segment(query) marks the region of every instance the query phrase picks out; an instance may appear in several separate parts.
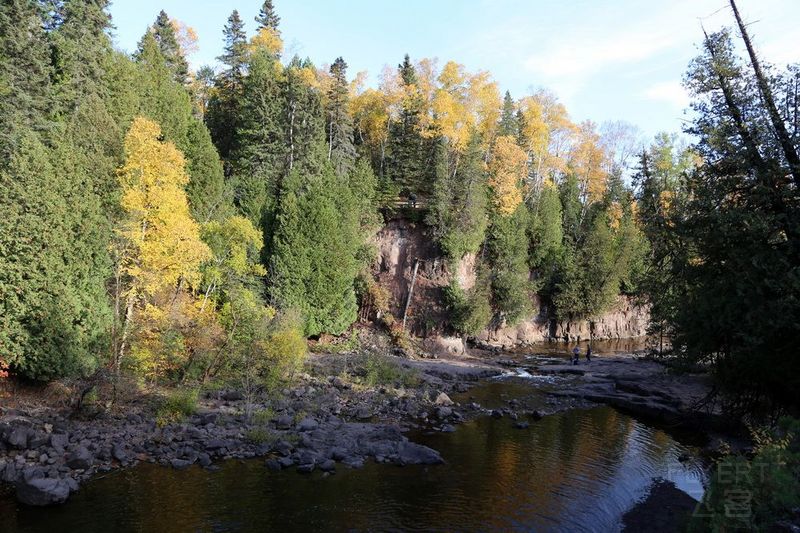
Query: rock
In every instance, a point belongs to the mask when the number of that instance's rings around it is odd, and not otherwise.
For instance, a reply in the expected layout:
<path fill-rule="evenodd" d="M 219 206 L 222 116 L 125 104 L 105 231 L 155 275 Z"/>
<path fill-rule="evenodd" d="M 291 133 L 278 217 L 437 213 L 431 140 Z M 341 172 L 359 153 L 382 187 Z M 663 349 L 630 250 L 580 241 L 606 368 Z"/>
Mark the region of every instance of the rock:
<path fill-rule="evenodd" d="M 446 393 L 440 392 L 434 401 L 435 405 L 440 406 L 452 406 L 454 403 Z"/>
<path fill-rule="evenodd" d="M 367 420 L 371 418 L 372 418 L 373 414 L 371 410 L 366 407 L 362 407 L 357 410 L 356 414 L 356 418 L 360 420 Z"/>
<path fill-rule="evenodd" d="M 440 431 L 444 433 L 448 433 L 455 432 L 456 430 L 455 426 L 454 426 L 450 424 L 445 424 L 441 429 Z"/>
<path fill-rule="evenodd" d="M 503 413 L 500 411 L 496 409 L 491 411 L 491 417 L 497 419 L 499 419 L 503 417 Z"/>
<path fill-rule="evenodd" d="M 19 449 L 26 449 L 28 446 L 28 441 L 31 432 L 30 429 L 23 427 L 17 427 L 11 431 L 7 438 L 7 441 L 10 446 Z"/>
<path fill-rule="evenodd" d="M 317 421 L 312 418 L 305 418 L 297 425 L 297 430 L 301 432 L 310 431 L 317 429 L 319 425 Z"/>
<path fill-rule="evenodd" d="M 350 468 L 355 469 L 359 469 L 364 466 L 364 462 L 363 458 L 359 457 L 347 457 L 341 462 Z"/>
<path fill-rule="evenodd" d="M 14 462 L 8 462 L 5 467 L 0 474 L 0 479 L 5 482 L 10 483 L 14 482 L 17 478 L 18 474 L 16 466 Z"/>
<path fill-rule="evenodd" d="M 453 410 L 449 407 L 438 407 L 436 410 L 435 414 L 437 418 L 442 419 L 446 418 L 452 415 L 453 414 Z"/>
<path fill-rule="evenodd" d="M 542 412 L 538 410 L 535 410 L 530 413 L 530 417 L 534 420 L 541 420 L 544 416 Z"/>
<path fill-rule="evenodd" d="M 63 453 L 69 441 L 69 436 L 64 433 L 55 433 L 50 435 L 50 446 L 54 448 L 58 453 Z"/>
<path fill-rule="evenodd" d="M 291 428 L 293 424 L 293 418 L 286 414 L 280 416 L 275 420 L 276 428 L 280 430 L 285 430 Z"/>
<path fill-rule="evenodd" d="M 191 461 L 179 459 L 175 458 L 170 461 L 171 466 L 176 469 L 184 469 L 189 467 L 192 463 Z"/>
<path fill-rule="evenodd" d="M 44 506 L 62 503 L 66 501 L 70 493 L 70 485 L 64 480 L 53 478 L 37 478 L 18 483 L 16 487 L 16 495 L 18 500 L 24 504 L 34 506 Z"/>
<path fill-rule="evenodd" d="M 287 456 L 291 454 L 294 448 L 290 443 L 284 440 L 280 440 L 275 443 L 274 449 L 283 456 Z"/>
<path fill-rule="evenodd" d="M 232 391 L 226 391 L 221 395 L 221 399 L 228 401 L 239 401 L 244 399 L 243 394 L 239 391 L 234 390 Z"/>
<path fill-rule="evenodd" d="M 337 376 L 331 380 L 332 385 L 338 389 L 344 390 L 349 389 L 351 388 L 349 384 L 345 382 L 342 378 L 341 378 Z"/>
<path fill-rule="evenodd" d="M 280 464 L 281 468 L 288 468 L 294 465 L 294 460 L 290 457 L 282 457 L 278 459 L 278 463 Z"/>
<path fill-rule="evenodd" d="M 398 462 L 403 465 L 414 464 L 418 464 L 431 465 L 445 463 L 438 452 L 426 446 L 421 445 L 409 442 L 400 442 L 398 445 Z"/>
<path fill-rule="evenodd" d="M 28 446 L 31 449 L 36 449 L 48 445 L 50 441 L 50 434 L 43 432 L 36 432 L 29 435 Z"/>
<path fill-rule="evenodd" d="M 516 429 L 528 429 L 530 424 L 528 423 L 530 422 L 523 421 L 519 421 L 514 423 L 513 427 Z"/>
<path fill-rule="evenodd" d="M 315 465 L 312 463 L 308 464 L 302 464 L 297 466 L 297 472 L 302 473 L 310 473 L 314 471 Z"/>
<path fill-rule="evenodd" d="M 226 447 L 226 442 L 221 439 L 215 438 L 207 441 L 204 448 L 208 451 L 214 451 Z"/>
<path fill-rule="evenodd" d="M 76 451 L 71 454 L 69 459 L 65 465 L 74 470 L 87 470 L 92 466 L 94 459 L 91 453 L 86 447 L 81 446 Z"/>
<path fill-rule="evenodd" d="M 198 424 L 203 426 L 211 424 L 216 424 L 218 420 L 218 413 L 202 413 L 198 415 Z"/>
<path fill-rule="evenodd" d="M 280 461 L 274 458 L 273 458 L 266 460 L 265 465 L 269 470 L 274 471 L 280 471 L 282 468 Z"/>
<path fill-rule="evenodd" d="M 127 461 L 128 455 L 123 445 L 119 443 L 113 445 L 111 453 L 112 457 L 121 463 Z"/>
<path fill-rule="evenodd" d="M 206 453 L 199 453 L 198 455 L 197 462 L 203 467 L 208 467 L 212 462 L 210 456 Z"/>
<path fill-rule="evenodd" d="M 324 472 L 331 472 L 335 471 L 336 465 L 335 466 L 335 461 L 331 459 L 329 459 L 324 461 L 319 465 L 319 469 Z"/>

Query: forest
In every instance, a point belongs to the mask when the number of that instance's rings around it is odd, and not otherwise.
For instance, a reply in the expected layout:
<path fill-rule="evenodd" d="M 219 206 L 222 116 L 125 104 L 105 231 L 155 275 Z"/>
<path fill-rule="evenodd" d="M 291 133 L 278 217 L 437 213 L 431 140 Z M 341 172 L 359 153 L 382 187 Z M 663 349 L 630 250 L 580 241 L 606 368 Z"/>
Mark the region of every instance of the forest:
<path fill-rule="evenodd" d="M 444 256 L 454 263 L 468 254 L 477 254 L 479 283 L 467 291 L 455 282 L 446 290 L 451 320 L 440 329 L 468 336 L 531 316 L 532 293 L 557 317 L 593 317 L 606 310 L 620 293 L 652 304 L 653 330 L 671 337 L 673 351 L 693 363 L 709 364 L 742 410 L 794 405 L 799 373 L 790 343 L 797 329 L 797 68 L 781 70 L 739 58 L 729 31 L 707 35 L 684 80 L 694 96 L 691 146 L 674 134 L 662 133 L 647 146 L 637 145 L 633 127 L 624 123 L 574 123 L 556 95 L 542 89 L 515 99 L 485 72 L 468 72 L 460 63 L 408 58 L 381 73 L 378 87 L 365 87 L 366 73 L 350 75 L 341 56 L 320 68 L 309 59 L 283 57 L 280 18 L 269 0 L 263 3 L 255 35 L 247 36 L 237 10 L 224 22 L 221 68 L 190 70 L 184 52 L 195 44 L 192 29 L 160 12 L 131 56 L 112 48 L 107 2 L 12 0 L 1 10 L 2 229 L 0 233 L 0 365 L 18 376 L 40 381 L 104 370 L 146 381 L 201 381 L 254 366 L 278 379 L 302 361 L 308 336 L 345 334 L 357 319 L 359 306 L 386 300 L 372 278 L 375 233 L 389 216 L 412 216 L 430 228 Z M 398 330 L 394 317 L 383 315 L 383 327 Z"/>
<path fill-rule="evenodd" d="M 432 326 L 441 334 L 469 338 L 543 314 L 558 320 L 590 320 L 607 312 L 622 295 L 650 309 L 649 333 L 670 340 L 660 355 L 681 371 L 703 368 L 713 376 L 713 400 L 727 413 L 758 424 L 799 413 L 800 365 L 795 344 L 800 335 L 800 134 L 799 65 L 780 67 L 761 60 L 732 1 L 736 26 L 704 35 L 682 81 L 693 98 L 685 132 L 663 132 L 644 144 L 634 126 L 623 122 L 575 122 L 557 95 L 543 88 L 512 96 L 486 71 L 471 72 L 457 62 L 430 58 L 394 57 L 370 87 L 367 72 L 350 73 L 345 58 L 287 57 L 279 17 L 272 0 L 264 1 L 251 36 L 236 9 L 220 25 L 224 48 L 217 67 L 190 68 L 187 53 L 197 44 L 194 30 L 161 10 L 130 55 L 112 46 L 109 0 L 4 0 L 0 8 L 0 378 L 35 385 L 68 379 L 111 382 L 109 407 L 123 394 L 158 386 L 188 388 L 219 382 L 243 390 L 281 390 L 305 366 L 309 339 L 351 343 L 360 321 L 388 335 L 397 346 L 409 347 L 410 334 L 389 309 L 386 290 L 375 281 L 376 235 L 389 220 L 404 219 L 426 227 L 451 271 L 467 256 L 475 259 L 477 283 L 464 288 L 455 277 L 444 292 L 448 321 Z"/>

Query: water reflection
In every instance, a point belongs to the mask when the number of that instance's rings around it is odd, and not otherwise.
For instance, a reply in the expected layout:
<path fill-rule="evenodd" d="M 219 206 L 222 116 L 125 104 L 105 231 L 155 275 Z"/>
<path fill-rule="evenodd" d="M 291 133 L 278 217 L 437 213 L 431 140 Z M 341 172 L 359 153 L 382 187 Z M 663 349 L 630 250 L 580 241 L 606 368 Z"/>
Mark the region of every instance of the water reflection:
<path fill-rule="evenodd" d="M 510 420 L 483 418 L 465 425 L 452 434 L 416 435 L 417 439 L 440 450 L 449 464 L 436 467 L 397 467 L 369 464 L 361 471 L 343 469 L 328 479 L 319 475 L 303 476 L 293 472 L 269 473 L 260 461 L 223 463 L 221 471 L 212 474 L 198 468 L 180 471 L 145 465 L 88 483 L 66 506 L 44 510 L 20 508 L 9 499 L 0 500 L 1 526 L 11 531 L 235 531 L 385 530 L 466 531 L 504 530 L 603 531 L 617 529 L 621 515 L 641 497 L 654 476 L 668 478 L 697 498 L 702 494 L 702 470 L 695 464 L 682 465 L 676 458 L 691 450 L 658 429 L 651 428 L 606 406 L 553 415 L 531 424 L 530 430 L 513 430 Z M 514 388 L 494 382 L 492 394 Z"/>

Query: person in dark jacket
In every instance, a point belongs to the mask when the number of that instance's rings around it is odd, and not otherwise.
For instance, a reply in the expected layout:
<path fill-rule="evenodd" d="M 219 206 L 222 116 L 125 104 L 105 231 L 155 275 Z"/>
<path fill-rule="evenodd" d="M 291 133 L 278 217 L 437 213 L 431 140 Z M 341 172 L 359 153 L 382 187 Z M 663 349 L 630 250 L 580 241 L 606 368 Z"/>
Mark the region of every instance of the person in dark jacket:
<path fill-rule="evenodd" d="M 573 365 L 577 365 L 579 361 L 580 355 L 580 348 L 576 345 L 573 350 L 573 356 L 572 361 Z"/>
<path fill-rule="evenodd" d="M 585 356 L 586 357 L 586 361 L 589 362 L 591 361 L 592 351 L 591 344 L 587 349 Z"/>

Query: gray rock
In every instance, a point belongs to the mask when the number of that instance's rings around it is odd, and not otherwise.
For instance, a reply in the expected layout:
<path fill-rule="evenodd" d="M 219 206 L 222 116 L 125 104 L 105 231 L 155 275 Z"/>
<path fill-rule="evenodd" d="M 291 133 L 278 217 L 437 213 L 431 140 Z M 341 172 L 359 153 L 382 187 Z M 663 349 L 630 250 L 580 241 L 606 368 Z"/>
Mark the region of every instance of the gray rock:
<path fill-rule="evenodd" d="M 280 440 L 275 443 L 274 449 L 283 456 L 287 456 L 291 454 L 294 448 L 291 444 L 284 440 Z"/>
<path fill-rule="evenodd" d="M 446 418 L 452 415 L 454 413 L 453 412 L 452 408 L 448 407 L 438 407 L 436 410 L 435 414 L 437 418 L 442 419 Z"/>
<path fill-rule="evenodd" d="M 331 472 L 335 471 L 336 465 L 335 466 L 335 461 L 331 459 L 329 459 L 324 461 L 319 465 L 319 469 L 324 472 Z"/>
<path fill-rule="evenodd" d="M 208 451 L 213 451 L 218 450 L 226 446 L 226 442 L 221 439 L 215 438 L 207 441 L 204 448 Z"/>
<path fill-rule="evenodd" d="M 200 466 L 205 467 L 210 466 L 212 462 L 209 455 L 206 453 L 199 453 L 198 456 L 197 460 L 200 465 Z"/>
<path fill-rule="evenodd" d="M 366 420 L 372 418 L 373 414 L 371 410 L 366 407 L 362 407 L 357 410 L 356 414 L 356 418 L 360 420 Z"/>
<path fill-rule="evenodd" d="M 54 448 L 58 453 L 63 453 L 65 449 L 69 442 L 69 436 L 64 433 L 54 433 L 50 435 L 50 446 Z"/>
<path fill-rule="evenodd" d="M 128 458 L 128 454 L 123 445 L 119 443 L 113 445 L 111 453 L 112 457 L 121 463 L 125 462 Z"/>
<path fill-rule="evenodd" d="M 8 483 L 12 483 L 17 480 L 18 474 L 17 468 L 14 462 L 8 462 L 5 467 L 0 474 L 0 479 Z"/>
<path fill-rule="evenodd" d="M 198 415 L 198 424 L 203 425 L 216 424 L 218 419 L 218 413 L 202 413 Z"/>
<path fill-rule="evenodd" d="M 304 464 L 298 465 L 296 469 L 298 473 L 310 473 L 314 471 L 315 465 L 312 463 L 308 464 Z"/>
<path fill-rule="evenodd" d="M 63 503 L 69 497 L 70 491 L 70 485 L 64 480 L 53 478 L 37 478 L 18 483 L 16 487 L 16 495 L 18 500 L 24 504 L 34 506 L 44 506 Z"/>
<path fill-rule="evenodd" d="M 491 415 L 492 418 L 499 419 L 503 417 L 503 413 L 501 411 L 497 410 L 492 410 Z"/>
<path fill-rule="evenodd" d="M 318 422 L 312 418 L 305 418 L 297 425 L 297 430 L 303 432 L 312 431 L 318 428 L 319 426 Z"/>
<path fill-rule="evenodd" d="M 281 468 L 288 468 L 294 465 L 294 460 L 290 457 L 282 457 L 278 459 L 278 463 L 280 464 Z"/>
<path fill-rule="evenodd" d="M 513 427 L 516 429 L 528 429 L 530 425 L 529 422 L 525 421 L 519 421 L 514 423 Z"/>
<path fill-rule="evenodd" d="M 10 446 L 19 449 L 24 449 L 28 447 L 28 440 L 31 433 L 30 429 L 23 427 L 17 427 L 11 431 L 7 438 L 7 441 Z"/>
<path fill-rule="evenodd" d="M 282 430 L 290 429 L 293 424 L 293 418 L 290 416 L 285 414 L 280 416 L 275 420 L 276 428 Z"/>
<path fill-rule="evenodd" d="M 403 465 L 412 464 L 423 464 L 428 465 L 445 463 L 438 452 L 428 447 L 410 442 L 400 442 L 398 445 L 398 462 Z"/>
<path fill-rule="evenodd" d="M 184 469 L 189 467 L 192 463 L 191 461 L 179 459 L 175 458 L 170 461 L 171 466 L 176 469 Z"/>
<path fill-rule="evenodd" d="M 269 470 L 274 471 L 279 471 L 283 468 L 280 461 L 274 458 L 273 458 L 266 460 L 265 465 Z"/>
<path fill-rule="evenodd" d="M 74 470 L 86 470 L 90 468 L 94 461 L 94 459 L 91 453 L 86 447 L 81 446 L 76 451 L 71 454 L 69 459 L 65 465 Z"/>
<path fill-rule="evenodd" d="M 456 430 L 455 426 L 454 426 L 450 424 L 447 424 L 443 425 L 440 431 L 444 433 L 448 433 L 455 432 Z"/>

